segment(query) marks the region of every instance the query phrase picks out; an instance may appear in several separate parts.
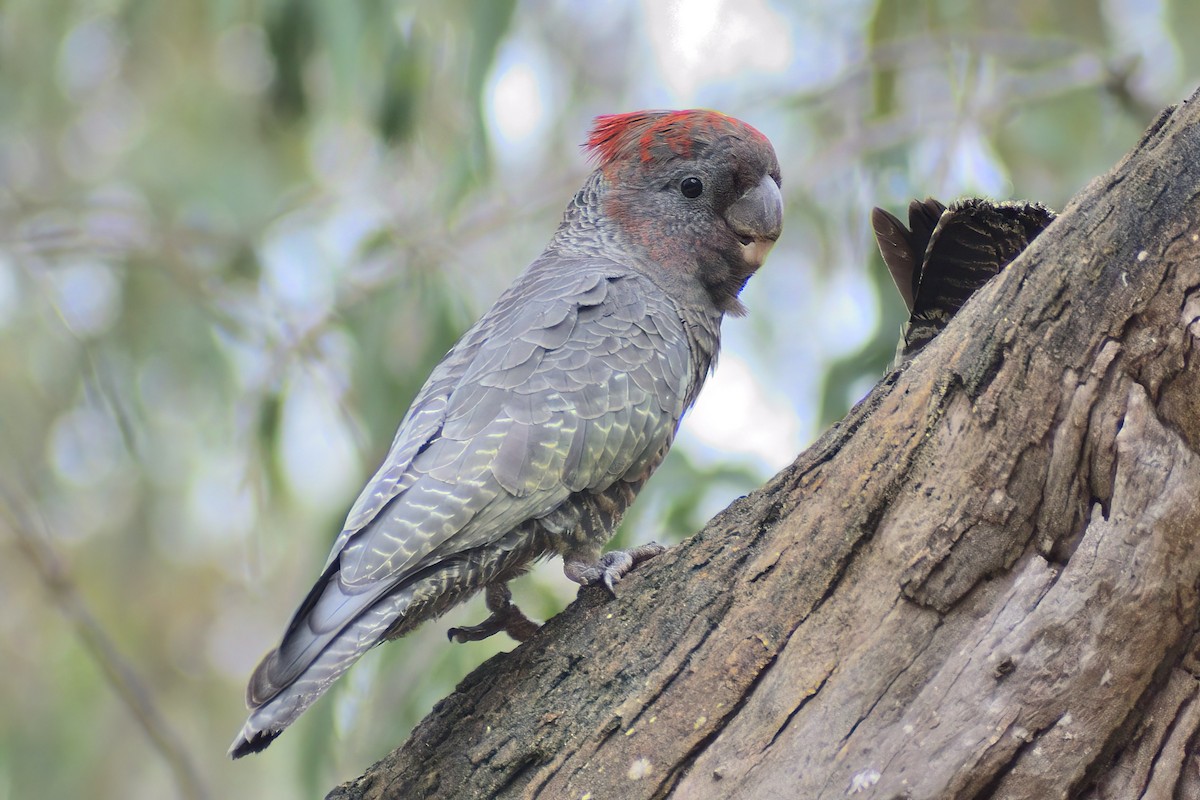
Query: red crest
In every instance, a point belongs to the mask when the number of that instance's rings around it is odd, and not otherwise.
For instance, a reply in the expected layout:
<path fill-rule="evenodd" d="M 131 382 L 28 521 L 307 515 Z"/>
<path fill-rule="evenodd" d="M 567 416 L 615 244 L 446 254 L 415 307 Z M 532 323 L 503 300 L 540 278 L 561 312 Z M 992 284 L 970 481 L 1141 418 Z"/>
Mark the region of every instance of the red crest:
<path fill-rule="evenodd" d="M 619 160 L 637 159 L 646 162 L 673 156 L 687 158 L 692 156 L 694 145 L 699 141 L 711 140 L 723 134 L 743 135 L 766 142 L 766 137 L 753 127 L 735 118 L 710 110 L 686 110 L 682 111 L 644 111 L 598 116 L 595 120 L 587 142 L 582 146 L 601 168 Z"/>

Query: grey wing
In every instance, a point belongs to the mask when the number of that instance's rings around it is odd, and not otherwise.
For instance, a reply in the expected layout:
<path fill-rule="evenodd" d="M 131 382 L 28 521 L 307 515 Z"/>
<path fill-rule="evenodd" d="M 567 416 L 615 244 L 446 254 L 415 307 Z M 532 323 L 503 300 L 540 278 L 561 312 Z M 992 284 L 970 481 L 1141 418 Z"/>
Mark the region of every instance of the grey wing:
<path fill-rule="evenodd" d="M 459 418 L 469 412 L 477 427 L 490 416 L 497 417 L 502 396 L 491 392 L 484 403 L 477 403 L 478 389 L 473 382 L 483 380 L 490 389 L 503 384 L 505 372 L 515 376 L 539 362 L 532 356 L 533 343 L 519 341 L 523 331 L 531 331 L 536 338 L 539 326 L 546 327 L 560 315 L 565 316 L 573 302 L 586 303 L 593 299 L 604 274 L 593 271 L 574 276 L 537 279 L 536 265 L 503 294 L 491 310 L 468 331 L 436 367 L 410 407 L 383 462 L 351 508 L 343 529 L 332 546 L 326 568 L 340 556 L 350 539 L 372 523 L 386 506 L 410 489 L 415 481 L 432 467 L 443 478 L 464 466 L 466 448 L 445 440 L 441 433 L 448 417 Z M 422 459 L 427 469 L 413 469 L 413 458 L 431 448 L 437 451 Z M 525 361 L 517 359 L 524 352 Z"/>
<path fill-rule="evenodd" d="M 643 470 L 669 444 L 681 416 L 690 373 L 686 338 L 676 310 L 649 282 L 618 267 L 590 262 L 591 268 L 563 274 L 562 265 L 541 275 L 535 267 L 479 324 L 491 334 L 474 342 L 472 356 L 444 401 L 444 413 L 433 434 L 416 448 L 402 473 L 387 464 L 364 492 L 376 514 L 341 536 L 341 582 L 352 585 L 397 579 L 431 561 L 493 542 L 524 521 L 549 513 L 575 491 L 603 490 L 620 478 Z"/>
<path fill-rule="evenodd" d="M 260 703 L 296 678 L 347 625 L 419 571 L 447 557 L 495 543 L 521 523 L 549 514 L 574 492 L 604 490 L 622 477 L 646 473 L 670 444 L 683 411 L 691 372 L 686 337 L 676 309 L 647 280 L 611 263 L 589 261 L 568 272 L 559 264 L 540 271 L 537 262 L 498 302 L 437 368 L 403 423 L 388 456 L 351 511 L 322 577 L 295 615 L 256 696 Z"/>

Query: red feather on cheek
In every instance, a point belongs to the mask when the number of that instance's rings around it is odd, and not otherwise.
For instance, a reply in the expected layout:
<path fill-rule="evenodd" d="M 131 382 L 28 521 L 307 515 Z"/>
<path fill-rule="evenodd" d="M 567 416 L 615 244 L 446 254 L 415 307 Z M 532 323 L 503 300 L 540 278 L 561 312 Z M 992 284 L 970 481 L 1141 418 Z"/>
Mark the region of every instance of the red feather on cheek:
<path fill-rule="evenodd" d="M 603 202 L 602 208 L 605 217 L 615 222 L 629 244 L 640 249 L 657 270 L 674 270 L 685 273 L 693 269 L 699 257 L 708 263 L 722 248 L 722 237 L 727 229 L 720 225 L 698 230 L 673 226 L 669 220 L 661 216 L 649 216 L 639 207 L 635 196 L 614 191 Z"/>

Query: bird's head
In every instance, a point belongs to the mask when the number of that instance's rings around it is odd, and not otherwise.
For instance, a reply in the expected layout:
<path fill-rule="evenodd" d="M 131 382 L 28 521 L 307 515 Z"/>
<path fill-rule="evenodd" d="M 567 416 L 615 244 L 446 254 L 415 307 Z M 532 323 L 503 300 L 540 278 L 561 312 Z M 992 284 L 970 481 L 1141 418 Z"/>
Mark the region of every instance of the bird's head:
<path fill-rule="evenodd" d="M 781 232 L 783 207 L 780 168 L 772 146 L 762 133 L 740 120 L 709 110 L 646 111 L 598 117 L 585 146 L 603 175 L 600 212 L 640 254 L 646 268 L 697 278 L 719 310 L 736 314 L 745 311 L 737 297 L 748 279 L 760 266 Z"/>

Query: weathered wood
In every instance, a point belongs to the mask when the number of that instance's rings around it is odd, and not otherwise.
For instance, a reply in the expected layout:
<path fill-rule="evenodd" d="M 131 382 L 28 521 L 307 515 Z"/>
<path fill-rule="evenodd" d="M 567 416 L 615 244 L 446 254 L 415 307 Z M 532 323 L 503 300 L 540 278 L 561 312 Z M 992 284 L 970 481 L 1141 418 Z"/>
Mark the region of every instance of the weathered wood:
<path fill-rule="evenodd" d="M 399 749 L 329 797 L 763 798 L 778 797 L 1181 797 L 1200 788 L 1195 752 L 1200 713 L 1197 625 L 1200 607 L 1200 103 L 1196 98 L 1162 115 L 1129 157 L 1086 189 L 1004 274 L 987 285 L 921 355 L 885 380 L 840 423 L 761 490 L 733 504 L 697 535 L 629 576 L 615 602 L 590 589 L 522 646 L 481 666 L 438 706 Z"/>

